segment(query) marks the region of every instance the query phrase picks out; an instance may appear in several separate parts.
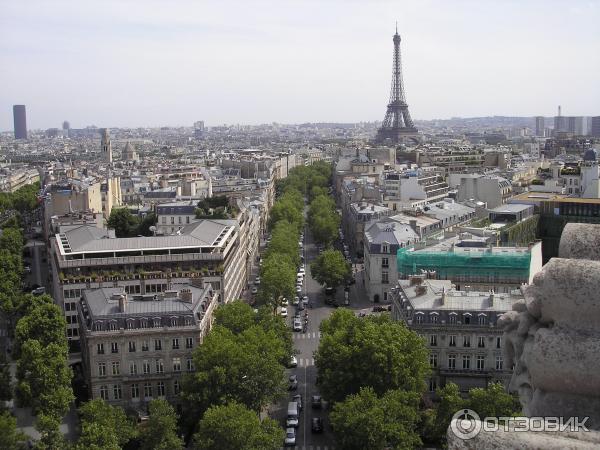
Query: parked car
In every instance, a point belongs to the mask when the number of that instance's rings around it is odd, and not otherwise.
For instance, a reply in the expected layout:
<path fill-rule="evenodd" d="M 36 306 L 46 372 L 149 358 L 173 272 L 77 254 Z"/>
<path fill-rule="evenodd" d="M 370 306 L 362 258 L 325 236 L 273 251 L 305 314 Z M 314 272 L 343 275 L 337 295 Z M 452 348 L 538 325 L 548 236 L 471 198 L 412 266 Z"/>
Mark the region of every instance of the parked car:
<path fill-rule="evenodd" d="M 298 406 L 299 411 L 301 411 L 303 409 L 302 396 L 301 394 L 297 394 L 293 396 L 292 401 L 296 402 Z"/>
<path fill-rule="evenodd" d="M 302 302 L 305 306 L 308 305 L 309 301 L 309 300 L 308 296 L 305 295 L 304 297 L 303 295 Z"/>
<path fill-rule="evenodd" d="M 281 301 L 281 305 L 284 306 L 288 306 L 289 304 L 288 300 L 286 299 L 288 298 L 283 298 Z"/>
<path fill-rule="evenodd" d="M 290 427 L 286 429 L 286 436 L 284 440 L 285 447 L 286 446 L 295 446 L 296 444 L 296 433 L 294 428 Z"/>
<path fill-rule="evenodd" d="M 293 324 L 293 330 L 298 332 L 302 331 L 302 323 L 300 318 L 296 319 L 295 317 Z"/>
<path fill-rule="evenodd" d="M 24 266 L 24 271 L 27 273 L 31 273 L 31 267 L 29 266 Z"/>
<path fill-rule="evenodd" d="M 314 395 L 313 394 L 311 403 L 313 409 L 321 409 L 322 407 L 322 397 L 319 395 Z"/>
<path fill-rule="evenodd" d="M 297 296 L 295 296 L 293 301 L 293 305 L 296 306 L 300 303 L 299 297 Z"/>
<path fill-rule="evenodd" d="M 293 390 L 297 390 L 298 384 L 297 376 L 296 375 L 292 375 L 289 377 L 289 381 L 288 390 L 292 391 Z"/>
<path fill-rule="evenodd" d="M 297 359 L 295 355 L 292 355 L 290 358 L 289 367 L 292 368 L 297 367 Z"/>
<path fill-rule="evenodd" d="M 252 287 L 251 292 L 254 296 L 255 295 L 258 293 L 258 288 L 256 287 Z"/>
<path fill-rule="evenodd" d="M 42 295 L 46 293 L 46 291 L 45 287 L 41 286 L 42 287 L 38 287 L 32 290 L 31 293 L 32 295 L 37 296 Z"/>
<path fill-rule="evenodd" d="M 285 317 L 284 318 L 288 316 L 288 313 L 287 308 L 283 307 L 282 306 L 280 313 L 281 317 Z"/>
<path fill-rule="evenodd" d="M 323 421 L 321 418 L 315 417 L 313 418 L 312 419 L 312 424 L 311 428 L 313 433 L 322 433 L 323 431 Z"/>
<path fill-rule="evenodd" d="M 301 286 L 297 286 L 296 288 L 296 292 L 297 294 L 301 294 L 302 291 L 302 287 Z"/>
<path fill-rule="evenodd" d="M 260 277 L 261 276 L 257 276 L 255 279 L 255 285 L 260 285 L 261 280 Z"/>

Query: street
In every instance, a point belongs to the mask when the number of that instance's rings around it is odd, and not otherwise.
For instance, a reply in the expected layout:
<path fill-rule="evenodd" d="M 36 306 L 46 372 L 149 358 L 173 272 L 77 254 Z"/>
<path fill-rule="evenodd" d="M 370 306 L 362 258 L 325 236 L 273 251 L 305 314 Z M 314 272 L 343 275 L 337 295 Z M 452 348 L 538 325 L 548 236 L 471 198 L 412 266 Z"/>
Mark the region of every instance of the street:
<path fill-rule="evenodd" d="M 270 415 L 281 423 L 284 429 L 288 403 L 295 394 L 301 394 L 303 406 L 297 431 L 295 447 L 287 447 L 299 450 L 330 450 L 334 448 L 335 441 L 327 417 L 328 409 L 325 403 L 322 409 L 311 409 L 311 396 L 320 394 L 316 384 L 317 370 L 314 364 L 314 353 L 318 348 L 320 336 L 319 328 L 321 321 L 329 316 L 335 308 L 324 303 L 325 295 L 322 288 L 312 277 L 310 273 L 310 262 L 318 256 L 318 250 L 307 227 L 305 231 L 304 251 L 306 274 L 303 286 L 303 294 L 309 297 L 312 307 L 307 309 L 309 321 L 306 332 L 293 332 L 294 347 L 297 353 L 298 367 L 287 370 L 287 375 L 296 374 L 298 378 L 298 386 L 297 391 L 290 391 L 288 397 L 281 400 L 278 405 L 271 407 Z M 358 310 L 371 306 L 363 292 L 360 272 L 357 276 L 357 282 L 351 288 L 349 309 Z M 324 425 L 323 433 L 317 434 L 312 432 L 311 423 L 313 417 L 319 417 L 323 419 Z M 295 310 L 290 298 L 287 322 L 291 326 Z M 338 289 L 336 297 L 338 303 L 343 304 L 344 289 Z"/>

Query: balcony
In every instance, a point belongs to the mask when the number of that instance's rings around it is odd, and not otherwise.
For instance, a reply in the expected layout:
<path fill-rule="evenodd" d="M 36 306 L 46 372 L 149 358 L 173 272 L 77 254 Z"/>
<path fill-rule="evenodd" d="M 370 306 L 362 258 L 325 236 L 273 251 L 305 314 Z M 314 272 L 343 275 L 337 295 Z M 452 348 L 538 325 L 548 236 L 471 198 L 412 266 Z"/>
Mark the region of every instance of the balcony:
<path fill-rule="evenodd" d="M 61 269 L 70 268 L 92 267 L 105 266 L 128 265 L 151 264 L 161 264 L 178 262 L 201 261 L 221 261 L 225 259 L 225 253 L 192 253 L 188 254 L 154 255 L 98 258 L 65 260 L 59 258 L 58 264 Z"/>

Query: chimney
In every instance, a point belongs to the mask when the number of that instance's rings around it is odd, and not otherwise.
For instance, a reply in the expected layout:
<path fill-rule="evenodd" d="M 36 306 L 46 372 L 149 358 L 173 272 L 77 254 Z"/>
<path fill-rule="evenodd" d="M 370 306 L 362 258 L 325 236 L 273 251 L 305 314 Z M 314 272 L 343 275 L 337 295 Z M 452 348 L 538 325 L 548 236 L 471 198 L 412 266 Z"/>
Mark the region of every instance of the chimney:
<path fill-rule="evenodd" d="M 495 294 L 493 289 L 491 290 L 490 291 L 490 298 L 489 296 L 490 302 L 490 306 L 492 307 L 494 306 L 494 302 Z"/>
<path fill-rule="evenodd" d="M 416 296 L 424 295 L 427 291 L 427 286 L 423 284 L 420 284 L 416 286 L 415 291 Z"/>
<path fill-rule="evenodd" d="M 127 304 L 128 302 L 127 295 L 128 294 L 124 293 L 120 295 L 119 296 L 119 312 L 121 313 L 125 313 L 127 309 Z"/>
<path fill-rule="evenodd" d="M 183 302 L 189 303 L 193 303 L 193 294 L 191 290 L 189 289 L 182 289 L 180 292 L 180 297 Z"/>
<path fill-rule="evenodd" d="M 409 277 L 410 285 L 410 286 L 421 285 L 423 281 L 423 277 L 419 275 L 413 275 Z"/>
<path fill-rule="evenodd" d="M 446 299 L 446 294 L 445 287 L 442 288 L 441 301 L 441 305 L 445 305 Z"/>
<path fill-rule="evenodd" d="M 409 224 L 413 231 L 417 232 L 417 220 L 413 219 L 411 219 L 410 221 L 409 219 Z"/>
<path fill-rule="evenodd" d="M 371 211 L 374 211 L 375 207 L 374 209 L 374 205 L 371 206 Z"/>

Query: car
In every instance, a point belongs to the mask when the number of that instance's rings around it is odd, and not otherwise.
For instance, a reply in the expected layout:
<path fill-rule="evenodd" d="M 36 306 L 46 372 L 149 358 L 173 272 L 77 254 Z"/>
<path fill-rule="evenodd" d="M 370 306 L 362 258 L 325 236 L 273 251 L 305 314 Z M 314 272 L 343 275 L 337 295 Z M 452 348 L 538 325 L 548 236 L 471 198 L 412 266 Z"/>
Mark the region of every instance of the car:
<path fill-rule="evenodd" d="M 295 296 L 293 301 L 293 305 L 296 306 L 300 303 L 300 300 L 298 296 Z"/>
<path fill-rule="evenodd" d="M 281 317 L 287 317 L 288 315 L 288 313 L 287 308 L 283 307 L 282 306 L 280 313 Z"/>
<path fill-rule="evenodd" d="M 322 407 L 322 397 L 319 395 L 313 395 L 312 398 L 311 402 L 313 410 L 314 409 L 321 409 Z"/>
<path fill-rule="evenodd" d="M 301 294 L 302 291 L 302 287 L 301 286 L 297 286 L 296 289 L 297 294 Z"/>
<path fill-rule="evenodd" d="M 255 279 L 255 280 L 254 284 L 256 285 L 260 285 L 261 280 L 260 277 L 261 276 L 257 276 Z"/>
<path fill-rule="evenodd" d="M 309 300 L 308 296 L 305 295 L 304 297 L 303 295 L 302 302 L 305 306 L 308 305 L 309 301 Z"/>
<path fill-rule="evenodd" d="M 304 276 L 305 273 L 305 269 L 303 264 L 302 266 L 300 266 L 298 274 Z"/>
<path fill-rule="evenodd" d="M 305 308 L 305 306 L 303 302 L 300 302 L 296 307 L 298 311 L 303 311 Z"/>
<path fill-rule="evenodd" d="M 328 295 L 334 295 L 336 291 L 337 290 L 333 287 L 326 287 L 325 290 L 325 294 Z"/>
<path fill-rule="evenodd" d="M 293 330 L 298 332 L 301 331 L 302 331 L 302 324 L 301 319 L 297 318 L 299 319 L 294 319 L 293 326 Z"/>
<path fill-rule="evenodd" d="M 304 279 L 304 273 L 302 272 L 298 272 L 297 275 L 297 282 L 302 282 Z"/>
<path fill-rule="evenodd" d="M 292 391 L 293 390 L 297 390 L 298 386 L 298 381 L 295 375 L 293 380 L 291 378 L 293 377 L 290 377 L 289 385 L 288 386 L 288 390 Z"/>
<path fill-rule="evenodd" d="M 302 396 L 301 394 L 297 394 L 292 397 L 292 401 L 296 402 L 298 406 L 299 411 L 301 411 L 303 408 L 302 400 Z"/>
<path fill-rule="evenodd" d="M 286 299 L 288 298 L 283 298 L 281 301 L 281 305 L 284 306 L 288 306 L 289 304 L 288 300 Z"/>
<path fill-rule="evenodd" d="M 285 446 L 295 446 L 296 444 L 296 432 L 294 428 L 291 427 L 287 427 L 289 428 L 286 428 L 286 435 L 284 441 Z"/>
<path fill-rule="evenodd" d="M 297 367 L 297 359 L 295 355 L 292 355 L 290 358 L 289 366 L 290 368 Z"/>
<path fill-rule="evenodd" d="M 24 266 L 24 271 L 27 273 L 31 273 L 31 267 L 29 266 Z"/>
<path fill-rule="evenodd" d="M 323 422 L 322 418 L 314 417 L 311 422 L 311 429 L 313 433 L 322 433 L 323 431 Z"/>
<path fill-rule="evenodd" d="M 42 295 L 46 293 L 46 291 L 45 287 L 41 286 L 42 287 L 38 287 L 32 290 L 31 293 L 32 295 L 37 296 Z"/>
<path fill-rule="evenodd" d="M 258 288 L 256 287 L 252 287 L 251 292 L 254 296 L 255 295 L 258 293 Z"/>

